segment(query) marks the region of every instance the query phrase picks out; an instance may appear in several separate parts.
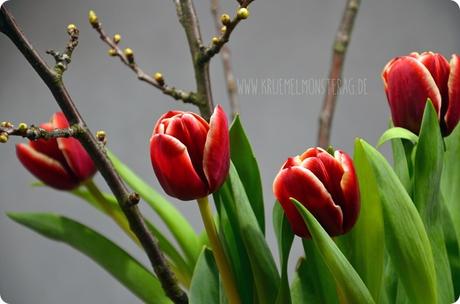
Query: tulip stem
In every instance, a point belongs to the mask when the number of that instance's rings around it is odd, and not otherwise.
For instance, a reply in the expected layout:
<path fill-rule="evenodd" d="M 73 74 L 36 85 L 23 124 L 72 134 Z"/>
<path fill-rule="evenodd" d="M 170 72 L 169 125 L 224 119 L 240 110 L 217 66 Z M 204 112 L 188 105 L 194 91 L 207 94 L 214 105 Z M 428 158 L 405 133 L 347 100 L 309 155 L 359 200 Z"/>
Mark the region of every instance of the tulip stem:
<path fill-rule="evenodd" d="M 224 251 L 218 236 L 217 230 L 214 221 L 208 198 L 209 197 L 205 197 L 197 200 L 203 221 L 209 240 L 218 269 L 220 273 L 223 284 L 224 289 L 226 293 L 230 304 L 237 304 L 241 303 L 239 296 L 231 270 Z"/>
<path fill-rule="evenodd" d="M 138 239 L 134 233 L 130 230 L 129 224 L 125 216 L 120 212 L 115 209 L 109 204 L 100 190 L 96 185 L 92 179 L 90 179 L 84 183 L 84 184 L 89 192 L 94 198 L 97 204 L 97 207 L 107 215 L 112 218 L 115 223 L 140 247 L 142 247 Z"/>

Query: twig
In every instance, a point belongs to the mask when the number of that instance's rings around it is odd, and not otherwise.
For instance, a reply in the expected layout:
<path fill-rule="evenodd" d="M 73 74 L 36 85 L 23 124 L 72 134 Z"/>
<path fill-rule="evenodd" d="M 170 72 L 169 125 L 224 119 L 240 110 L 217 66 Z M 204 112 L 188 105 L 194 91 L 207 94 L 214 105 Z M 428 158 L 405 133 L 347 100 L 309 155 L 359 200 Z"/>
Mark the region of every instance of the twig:
<path fill-rule="evenodd" d="M 98 142 L 89 130 L 75 105 L 62 81 L 62 78 L 52 69 L 50 69 L 43 59 L 34 49 L 16 23 L 13 17 L 4 4 L 0 10 L 0 31 L 7 35 L 36 71 L 49 88 L 59 106 L 60 106 L 70 125 L 78 125 L 80 130 L 76 136 L 91 157 L 112 191 L 116 197 L 121 208 L 128 220 L 132 231 L 134 232 L 144 248 L 165 292 L 172 301 L 176 303 L 188 303 L 187 295 L 182 291 L 178 285 L 174 274 L 169 267 L 165 258 L 158 246 L 158 242 L 149 231 L 137 206 L 139 199 L 139 195 L 135 193 L 130 193 L 127 187 L 115 170 L 104 149 Z"/>
<path fill-rule="evenodd" d="M 331 128 L 338 92 L 340 88 L 343 67 L 348 46 L 351 36 L 356 16 L 358 12 L 361 0 L 347 0 L 347 2 L 338 31 L 334 40 L 332 60 L 328 80 L 329 80 L 325 97 L 324 98 L 323 105 L 319 120 L 319 127 L 317 145 L 325 148 L 329 145 L 330 141 Z"/>
<path fill-rule="evenodd" d="M 239 104 L 237 98 L 237 88 L 235 78 L 232 69 L 230 48 L 226 44 L 222 46 L 220 53 L 224 72 L 224 76 L 226 81 L 227 90 L 230 106 L 232 113 L 233 120 L 239 112 Z M 211 0 L 211 12 L 214 18 L 214 21 L 217 33 L 221 33 L 222 27 L 220 15 L 220 4 L 219 0 Z M 224 30 L 227 30 L 226 25 Z"/>
<path fill-rule="evenodd" d="M 220 52 L 223 46 L 228 42 L 233 31 L 240 22 L 248 17 L 249 12 L 248 12 L 247 8 L 253 0 L 249 0 L 244 2 L 240 7 L 235 17 L 224 24 L 225 26 L 225 31 L 223 31 L 221 36 L 213 40 L 213 45 L 205 49 L 203 55 L 199 59 L 200 62 L 207 62 L 215 55 Z"/>
<path fill-rule="evenodd" d="M 75 125 L 68 128 L 56 129 L 49 131 L 39 127 L 33 125 L 29 127 L 23 123 L 19 123 L 18 127 L 14 127 L 11 123 L 7 122 L 2 122 L 0 125 L 0 135 L 7 136 L 19 136 L 34 141 L 39 139 L 43 139 L 47 140 L 55 138 L 59 138 L 63 137 L 66 138 L 71 137 L 75 137 L 80 132 L 79 125 Z"/>
<path fill-rule="evenodd" d="M 119 46 L 115 39 L 108 36 L 102 27 L 102 23 L 98 20 L 92 24 L 93 28 L 99 33 L 100 39 L 110 47 L 109 51 L 109 55 L 118 57 L 121 61 L 135 73 L 138 79 L 149 84 L 158 89 L 163 93 L 177 100 L 182 100 L 183 102 L 198 105 L 198 101 L 196 99 L 196 94 L 193 92 L 187 92 L 165 84 L 163 77 L 157 73 L 161 77 L 153 77 L 143 71 L 134 60 L 134 55 L 129 53 L 130 49 L 123 51 Z"/>
<path fill-rule="evenodd" d="M 203 44 L 198 20 L 193 2 L 192 0 L 174 0 L 179 20 L 183 27 L 186 35 L 189 46 L 194 68 L 197 95 L 200 105 L 198 106 L 201 114 L 205 119 L 209 120 L 212 110 L 214 107 L 212 95 L 211 84 L 209 69 L 209 61 L 201 61 L 200 59 L 203 54 L 205 48 Z"/>

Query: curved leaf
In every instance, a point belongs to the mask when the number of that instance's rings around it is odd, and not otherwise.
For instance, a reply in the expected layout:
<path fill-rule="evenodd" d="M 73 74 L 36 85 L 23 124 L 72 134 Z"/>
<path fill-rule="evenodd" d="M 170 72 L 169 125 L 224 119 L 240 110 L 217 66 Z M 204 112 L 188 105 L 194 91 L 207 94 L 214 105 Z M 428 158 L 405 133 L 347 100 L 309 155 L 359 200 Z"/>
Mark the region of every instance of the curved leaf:
<path fill-rule="evenodd" d="M 436 280 L 436 276 L 433 257 L 429 240 L 422 221 L 411 199 L 407 193 L 404 187 L 384 157 L 374 148 L 363 140 L 358 139 L 356 143 L 357 149 L 363 149 L 376 178 L 380 198 L 382 207 L 385 229 L 385 243 L 391 258 L 392 263 L 403 284 L 409 299 L 414 303 L 436 303 L 437 299 Z M 359 145 L 363 146 L 358 148 Z"/>
<path fill-rule="evenodd" d="M 216 263 L 213 256 L 212 251 L 204 247 L 203 250 L 197 262 L 192 279 L 190 294 L 190 304 L 215 303 L 219 303 L 220 299 L 219 274 Z"/>
<path fill-rule="evenodd" d="M 47 213 L 7 213 L 8 217 L 20 224 L 25 226 L 46 237 L 53 240 L 65 243 L 86 255 L 106 270 L 115 278 L 143 301 L 146 303 L 165 304 L 171 303 L 164 293 L 160 283 L 157 278 L 135 259 L 111 241 L 93 230 L 71 219 L 59 215 Z"/>
<path fill-rule="evenodd" d="M 418 136 L 412 132 L 406 129 L 399 127 L 393 127 L 385 131 L 378 141 L 377 146 L 378 147 L 382 145 L 386 142 L 393 139 L 405 139 L 410 141 L 415 144 L 418 140 Z"/>
<path fill-rule="evenodd" d="M 264 234 L 265 230 L 265 220 L 262 185 L 259 168 L 248 138 L 241 123 L 239 116 L 237 116 L 230 127 L 230 135 L 231 157 L 233 163 L 237 171 L 243 185 L 252 208 L 261 229 Z"/>

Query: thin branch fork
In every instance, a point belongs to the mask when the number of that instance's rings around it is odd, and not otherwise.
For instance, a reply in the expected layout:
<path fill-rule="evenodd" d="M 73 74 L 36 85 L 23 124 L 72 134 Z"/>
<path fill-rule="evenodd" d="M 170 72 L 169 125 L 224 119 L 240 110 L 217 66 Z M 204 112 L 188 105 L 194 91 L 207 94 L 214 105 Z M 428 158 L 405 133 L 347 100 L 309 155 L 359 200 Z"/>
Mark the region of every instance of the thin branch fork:
<path fill-rule="evenodd" d="M 70 125 L 78 125 L 81 130 L 78 134 L 77 138 L 86 150 L 103 176 L 111 190 L 116 197 L 121 208 L 129 222 L 131 229 L 139 240 L 148 256 L 158 278 L 159 279 L 166 294 L 175 303 L 188 303 L 188 298 L 184 291 L 179 287 L 176 279 L 158 245 L 158 242 L 148 229 L 137 205 L 139 201 L 139 195 L 135 193 L 130 193 L 127 187 L 115 170 L 104 149 L 99 143 L 89 130 L 75 105 L 62 81 L 62 77 L 47 65 L 40 55 L 36 52 L 19 27 L 4 4 L 0 10 L 0 31 L 7 35 L 36 71 L 49 88 L 59 106 L 60 106 Z"/>
<path fill-rule="evenodd" d="M 237 98 L 237 87 L 235 79 L 233 72 L 231 61 L 231 53 L 229 48 L 227 44 L 224 44 L 220 51 L 224 73 L 224 75 L 226 82 L 227 92 L 232 113 L 233 120 L 239 112 L 239 104 Z M 211 12 L 214 18 L 214 22 L 216 29 L 217 33 L 221 33 L 221 20 L 220 15 L 221 9 L 219 0 L 211 0 Z"/>
<path fill-rule="evenodd" d="M 42 128 L 33 125 L 29 127 L 22 123 L 15 127 L 10 124 L 6 123 L 2 123 L 0 126 L 0 134 L 11 136 L 17 136 L 21 137 L 26 138 L 33 141 L 40 139 L 47 140 L 57 138 L 62 138 L 77 137 L 81 130 L 79 125 L 74 125 L 67 128 L 56 129 L 48 131 Z"/>
<path fill-rule="evenodd" d="M 333 118 L 338 94 L 341 82 L 343 67 L 355 20 L 360 6 L 361 0 L 347 0 L 346 6 L 342 18 L 333 46 L 333 52 L 331 65 L 329 75 L 329 80 L 326 93 L 324 99 L 322 109 L 319 120 L 319 126 L 317 142 L 319 146 L 326 148 L 330 143 L 330 137 Z"/>
<path fill-rule="evenodd" d="M 163 79 L 156 79 L 145 72 L 138 66 L 134 59 L 134 55 L 126 55 L 115 40 L 107 34 L 102 27 L 102 25 L 98 20 L 96 23 L 92 24 L 94 29 L 98 32 L 102 41 L 110 47 L 109 52 L 111 56 L 116 56 L 128 67 L 135 73 L 138 79 L 149 84 L 158 89 L 163 93 L 177 100 L 181 100 L 185 103 L 189 103 L 193 104 L 198 105 L 199 102 L 193 92 L 187 92 L 165 84 Z"/>

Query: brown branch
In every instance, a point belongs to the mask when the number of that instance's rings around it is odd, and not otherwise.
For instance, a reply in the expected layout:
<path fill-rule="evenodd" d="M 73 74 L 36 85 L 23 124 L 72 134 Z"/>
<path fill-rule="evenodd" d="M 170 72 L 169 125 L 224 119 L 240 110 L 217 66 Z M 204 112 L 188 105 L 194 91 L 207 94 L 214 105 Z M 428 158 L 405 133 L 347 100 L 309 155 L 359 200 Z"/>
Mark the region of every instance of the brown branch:
<path fill-rule="evenodd" d="M 13 136 L 19 136 L 34 141 L 39 139 L 43 139 L 47 140 L 55 138 L 62 138 L 75 137 L 79 134 L 80 130 L 79 125 L 70 126 L 69 128 L 56 129 L 48 131 L 42 128 L 33 125 L 29 127 L 25 124 L 21 123 L 16 127 L 8 122 L 2 122 L 0 125 L 0 135 Z"/>
<path fill-rule="evenodd" d="M 225 31 L 222 31 L 221 37 L 216 37 L 216 39 L 213 39 L 213 44 L 209 47 L 204 50 L 203 55 L 199 58 L 200 62 L 207 62 L 215 55 L 220 52 L 224 45 L 228 42 L 233 31 L 240 22 L 248 17 L 248 13 L 249 13 L 246 9 L 253 0 L 249 0 L 244 2 L 240 7 L 235 17 L 225 24 Z"/>
<path fill-rule="evenodd" d="M 233 120 L 239 112 L 239 104 L 237 98 L 237 87 L 235 79 L 232 68 L 231 59 L 231 55 L 229 47 L 225 43 L 222 47 L 220 52 L 221 56 L 224 73 L 229 101 Z M 220 14 L 221 9 L 219 0 L 211 0 L 211 12 L 214 18 L 214 22 L 216 29 L 217 33 L 221 33 L 222 29 L 221 27 L 222 25 L 221 21 Z M 227 28 L 225 25 L 225 31 Z"/>
<path fill-rule="evenodd" d="M 209 120 L 214 107 L 212 95 L 210 74 L 209 71 L 209 61 L 204 62 L 200 60 L 203 54 L 205 48 L 203 44 L 198 19 L 194 5 L 192 0 L 174 0 L 179 20 L 183 27 L 187 38 L 192 58 L 195 75 L 197 98 L 199 102 L 198 106 L 201 114 L 205 119 Z"/>
<path fill-rule="evenodd" d="M 330 142 L 331 127 L 339 89 L 340 89 L 343 67 L 356 16 L 358 12 L 361 0 L 347 0 L 346 6 L 342 18 L 333 46 L 333 50 L 332 61 L 329 74 L 327 90 L 324 98 L 323 105 L 319 120 L 319 126 L 317 144 L 326 149 Z"/>
<path fill-rule="evenodd" d="M 165 84 L 164 79 L 157 79 L 144 72 L 137 64 L 134 59 L 134 54 L 126 55 L 126 48 L 125 52 L 120 48 L 117 42 L 106 34 L 102 27 L 102 25 L 98 20 L 94 23 L 92 23 L 93 28 L 99 33 L 100 39 L 110 47 L 109 51 L 109 55 L 118 57 L 121 61 L 135 73 L 138 79 L 149 84 L 158 89 L 163 93 L 177 100 L 181 100 L 185 103 L 190 103 L 199 106 L 196 96 L 195 92 L 186 92 L 169 85 Z"/>
<path fill-rule="evenodd" d="M 68 120 L 70 125 L 78 125 L 80 130 L 76 137 L 81 143 L 91 157 L 98 169 L 101 173 L 113 193 L 116 197 L 121 208 L 128 220 L 131 228 L 141 243 L 160 281 L 165 292 L 172 301 L 176 303 L 188 303 L 187 295 L 182 291 L 178 285 L 174 274 L 169 267 L 165 258 L 158 246 L 158 242 L 150 232 L 147 227 L 137 205 L 139 201 L 139 195 L 135 193 L 130 193 L 127 187 L 115 170 L 104 149 L 98 142 L 89 130 L 75 105 L 62 81 L 62 78 L 52 69 L 50 69 L 42 58 L 34 49 L 16 23 L 13 17 L 4 4 L 0 10 L 0 31 L 7 35 L 36 71 L 48 87 L 60 107 Z"/>

